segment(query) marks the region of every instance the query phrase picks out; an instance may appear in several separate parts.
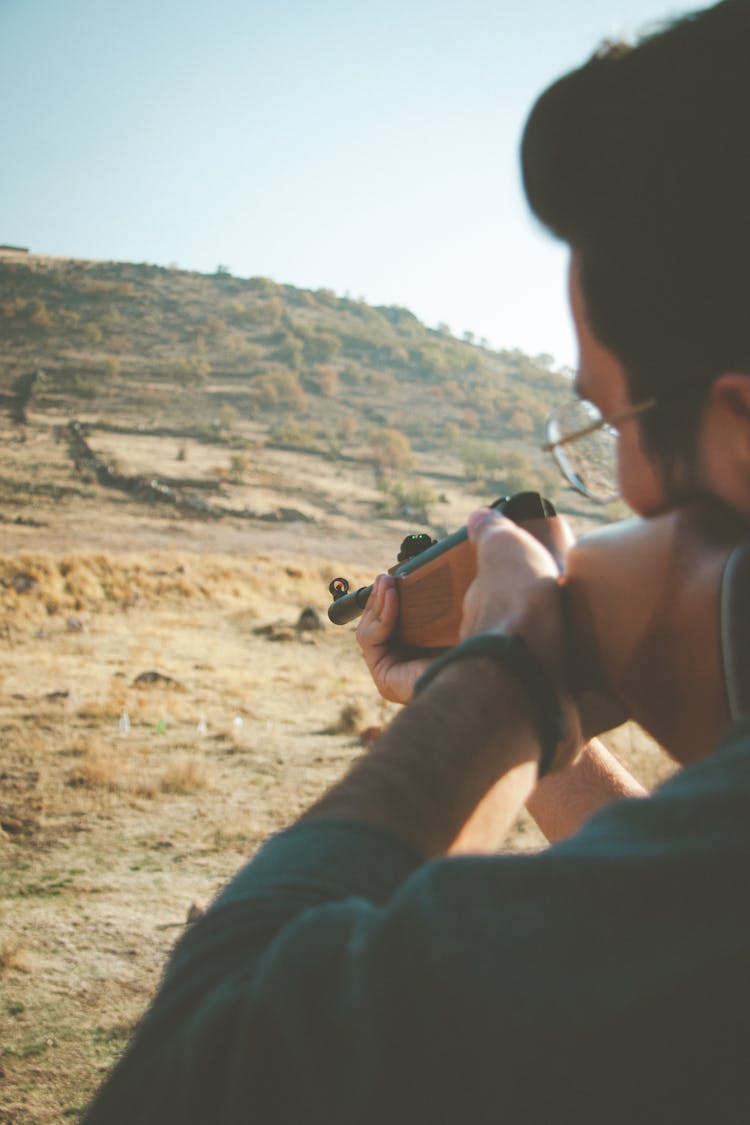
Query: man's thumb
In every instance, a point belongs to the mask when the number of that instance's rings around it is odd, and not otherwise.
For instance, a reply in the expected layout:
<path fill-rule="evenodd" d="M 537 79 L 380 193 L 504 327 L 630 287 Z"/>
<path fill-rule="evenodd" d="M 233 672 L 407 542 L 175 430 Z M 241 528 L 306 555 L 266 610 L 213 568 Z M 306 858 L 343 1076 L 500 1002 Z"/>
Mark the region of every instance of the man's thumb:
<path fill-rule="evenodd" d="M 467 522 L 467 529 L 469 540 L 474 543 L 477 543 L 487 528 L 499 522 L 505 518 L 495 510 L 490 508 L 481 508 L 471 513 Z"/>

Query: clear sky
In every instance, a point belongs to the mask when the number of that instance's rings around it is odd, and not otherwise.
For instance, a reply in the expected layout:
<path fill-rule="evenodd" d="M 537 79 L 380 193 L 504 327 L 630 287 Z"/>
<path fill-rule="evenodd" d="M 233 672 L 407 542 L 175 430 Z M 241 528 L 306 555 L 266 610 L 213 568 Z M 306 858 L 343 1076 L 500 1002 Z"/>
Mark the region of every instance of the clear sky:
<path fill-rule="evenodd" d="M 564 366 L 576 362 L 564 294 L 565 254 L 527 216 L 520 187 L 517 153 L 522 124 L 534 98 L 550 80 L 585 58 L 603 37 L 632 34 L 644 25 L 697 5 L 684 0 L 356 0 L 0 0 L 0 240 L 49 254 L 155 263 L 211 272 L 221 263 L 238 276 L 263 275 L 304 287 L 324 287 L 377 304 L 406 305 L 431 327 L 442 321 L 457 335 L 468 329 L 498 347 L 550 353 Z"/>

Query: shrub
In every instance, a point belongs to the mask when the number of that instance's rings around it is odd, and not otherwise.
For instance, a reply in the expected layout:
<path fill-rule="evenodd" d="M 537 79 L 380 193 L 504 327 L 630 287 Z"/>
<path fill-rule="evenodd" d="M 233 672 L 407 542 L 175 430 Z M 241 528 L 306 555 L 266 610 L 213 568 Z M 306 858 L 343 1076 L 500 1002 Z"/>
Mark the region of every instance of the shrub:
<path fill-rule="evenodd" d="M 5 319 L 13 319 L 20 314 L 26 309 L 27 303 L 23 298 L 17 297 L 10 300 L 0 303 L 0 311 Z"/>
<path fill-rule="evenodd" d="M 378 468 L 384 471 L 391 470 L 398 471 L 412 468 L 413 458 L 408 437 L 401 431 L 393 427 L 383 427 L 371 431 L 369 437 L 369 443 L 373 458 Z"/>
<path fill-rule="evenodd" d="M 110 332 L 118 330 L 123 325 L 123 318 L 118 309 L 112 308 L 98 318 L 99 325 L 104 332 Z"/>
<path fill-rule="evenodd" d="M 247 288 L 264 296 L 272 296 L 279 293 L 281 287 L 272 280 L 265 277 L 254 277 L 249 279 L 246 283 Z"/>
<path fill-rule="evenodd" d="M 295 419 L 287 419 L 284 423 L 272 430 L 269 435 L 271 442 L 281 445 L 310 448 L 315 440 L 315 433 L 309 425 L 300 425 Z"/>
<path fill-rule="evenodd" d="M 537 484 L 537 474 L 534 467 L 528 457 L 522 453 L 508 450 L 503 456 L 500 464 L 492 479 L 495 490 L 504 495 L 510 495 L 523 490 L 534 489 Z"/>
<path fill-rule="evenodd" d="M 116 791 L 123 788 L 128 774 L 128 770 L 120 753 L 101 745 L 89 747 L 80 763 L 68 771 L 67 784 L 72 787 Z"/>
<path fill-rule="evenodd" d="M 372 371 L 369 376 L 368 381 L 374 389 L 381 395 L 386 396 L 393 392 L 397 389 L 397 381 L 395 376 L 389 371 L 379 371 Z"/>
<path fill-rule="evenodd" d="M 324 305 L 330 307 L 336 307 L 338 304 L 338 299 L 334 291 L 328 288 L 320 288 L 315 291 L 315 295 L 319 302 Z"/>
<path fill-rule="evenodd" d="M 461 387 L 455 379 L 450 379 L 441 384 L 439 388 L 445 398 L 451 401 L 456 402 L 467 397 L 465 388 Z"/>
<path fill-rule="evenodd" d="M 533 433 L 536 427 L 535 420 L 532 414 L 528 410 L 518 409 L 513 412 L 508 420 L 508 426 L 509 430 L 517 434 L 528 435 Z"/>
<path fill-rule="evenodd" d="M 526 454 L 516 450 L 509 450 L 491 443 L 474 440 L 465 443 L 461 451 L 464 468 L 467 479 L 477 483 L 499 495 L 511 495 L 516 492 L 529 489 L 543 491 L 542 476 Z"/>
<path fill-rule="evenodd" d="M 304 358 L 310 362 L 324 363 L 334 357 L 339 351 L 341 347 L 341 340 L 335 333 L 321 329 L 306 333 L 303 344 Z"/>
<path fill-rule="evenodd" d="M 333 366 L 321 364 L 317 366 L 313 374 L 313 382 L 320 394 L 326 397 L 333 397 L 337 395 L 339 390 L 339 379 L 338 370 Z"/>
<path fill-rule="evenodd" d="M 191 758 L 184 754 L 176 754 L 170 761 L 161 778 L 160 787 L 163 793 L 187 795 L 210 786 L 209 776 L 204 764 L 200 761 Z"/>
<path fill-rule="evenodd" d="M 78 311 L 69 309 L 59 309 L 58 316 L 60 323 L 66 327 L 75 328 L 80 324 L 81 315 Z"/>
<path fill-rule="evenodd" d="M 340 427 L 340 432 L 342 440 L 347 441 L 351 441 L 356 433 L 358 428 L 358 420 L 356 416 L 351 414 L 346 416 L 341 420 Z"/>
<path fill-rule="evenodd" d="M 224 403 L 219 412 L 219 421 L 221 429 L 230 432 L 233 430 L 239 416 L 237 409 L 231 403 Z"/>
<path fill-rule="evenodd" d="M 453 422 L 447 422 L 444 427 L 443 434 L 445 444 L 450 447 L 456 446 L 460 442 L 462 435 L 462 431 L 460 426 Z"/>
<path fill-rule="evenodd" d="M 280 344 L 275 353 L 275 358 L 286 364 L 294 370 L 299 370 L 302 365 L 304 346 L 302 341 L 292 332 L 284 332 L 281 336 Z"/>
<path fill-rule="evenodd" d="M 495 444 L 474 439 L 464 442 L 460 450 L 465 476 L 469 481 L 485 481 L 498 469 L 501 459 L 501 454 Z"/>
<path fill-rule="evenodd" d="M 467 408 L 462 415 L 462 422 L 464 429 L 468 430 L 475 433 L 479 431 L 481 422 L 479 414 L 473 408 Z"/>
<path fill-rule="evenodd" d="M 70 382 L 70 389 L 72 393 L 82 398 L 91 399 L 97 395 L 98 388 L 95 382 L 81 374 L 75 373 Z"/>
<path fill-rule="evenodd" d="M 53 318 L 43 301 L 36 301 L 30 317 L 31 322 L 38 328 L 49 329 L 53 324 Z"/>
<path fill-rule="evenodd" d="M 179 360 L 174 365 L 172 373 L 175 379 L 183 386 L 196 385 L 206 380 L 211 371 L 211 366 L 201 348 L 193 356 Z"/>
<path fill-rule="evenodd" d="M 260 401 L 262 405 L 267 406 L 278 404 L 292 405 L 298 408 L 304 405 L 306 397 L 297 375 L 291 371 L 281 370 L 276 370 L 267 373 L 255 380 L 254 385 Z"/>
<path fill-rule="evenodd" d="M 231 454 L 229 461 L 229 479 L 236 484 L 242 484 L 250 467 L 250 458 L 246 452 L 238 452 Z"/>
<path fill-rule="evenodd" d="M 387 518 L 400 518 L 413 520 L 421 524 L 430 524 L 430 510 L 439 499 L 429 486 L 418 480 L 405 481 L 401 480 L 388 480 L 383 477 L 378 486 L 382 498 L 376 504 L 377 513 Z"/>
<path fill-rule="evenodd" d="M 410 351 L 409 357 L 413 366 L 428 377 L 438 377 L 446 374 L 450 371 L 452 366 L 448 357 L 441 346 L 436 346 L 430 343 L 413 346 Z"/>

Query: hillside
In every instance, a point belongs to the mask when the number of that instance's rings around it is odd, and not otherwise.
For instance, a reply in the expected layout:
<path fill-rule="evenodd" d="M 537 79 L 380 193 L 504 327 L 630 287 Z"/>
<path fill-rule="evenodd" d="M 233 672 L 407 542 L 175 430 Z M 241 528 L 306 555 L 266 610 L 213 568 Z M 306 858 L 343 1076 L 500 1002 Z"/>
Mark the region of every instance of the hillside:
<path fill-rule="evenodd" d="M 213 520 L 225 530 L 235 523 L 306 524 L 326 542 L 383 518 L 444 529 L 461 520 L 467 509 L 466 484 L 482 499 L 523 486 L 539 488 L 555 497 L 562 490 L 555 473 L 538 452 L 544 420 L 552 404 L 568 393 L 567 379 L 519 352 L 500 352 L 426 328 L 405 308 L 370 306 L 323 290 L 307 291 L 261 278 L 239 279 L 222 272 L 210 276 L 142 264 L 82 261 L 4 252 L 0 257 L 0 377 L 5 435 L 0 500 L 5 526 L 24 527 L 21 545 L 42 544 L 29 530 L 44 524 L 58 543 L 61 517 L 97 508 L 100 518 L 133 516 L 135 507 L 158 522 Z"/>

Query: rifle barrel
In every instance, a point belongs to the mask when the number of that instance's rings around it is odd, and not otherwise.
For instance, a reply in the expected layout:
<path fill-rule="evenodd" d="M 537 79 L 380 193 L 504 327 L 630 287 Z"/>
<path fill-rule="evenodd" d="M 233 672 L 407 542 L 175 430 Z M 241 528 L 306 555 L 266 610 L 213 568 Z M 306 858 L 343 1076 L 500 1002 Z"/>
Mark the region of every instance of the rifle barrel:
<path fill-rule="evenodd" d="M 328 616 L 332 623 L 342 625 L 354 620 L 362 614 L 372 589 L 372 584 L 358 589 L 342 596 L 331 603 L 328 608 Z"/>

